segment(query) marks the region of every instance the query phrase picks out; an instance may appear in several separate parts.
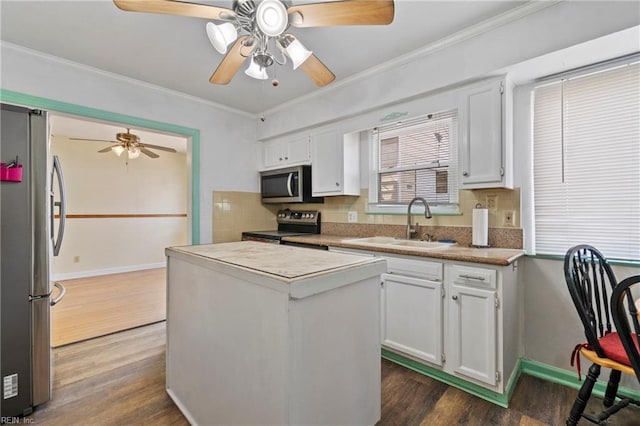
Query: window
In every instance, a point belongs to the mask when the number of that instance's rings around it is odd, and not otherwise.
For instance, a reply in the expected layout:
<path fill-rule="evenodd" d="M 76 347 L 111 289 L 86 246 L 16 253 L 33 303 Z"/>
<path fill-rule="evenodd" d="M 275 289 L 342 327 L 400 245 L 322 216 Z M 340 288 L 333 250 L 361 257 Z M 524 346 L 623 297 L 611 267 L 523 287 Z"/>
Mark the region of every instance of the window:
<path fill-rule="evenodd" d="M 371 182 L 371 202 L 380 206 L 406 205 L 415 197 L 424 197 L 431 206 L 456 204 L 458 200 L 457 165 L 457 110 L 434 114 L 375 128 L 373 134 L 374 169 L 375 181 Z"/>
<path fill-rule="evenodd" d="M 570 246 L 582 243 L 594 245 L 609 258 L 640 261 L 640 62 L 636 62 L 618 63 L 603 69 L 585 71 L 539 85 L 534 90 L 533 110 L 535 249 L 536 253 L 563 255 Z"/>

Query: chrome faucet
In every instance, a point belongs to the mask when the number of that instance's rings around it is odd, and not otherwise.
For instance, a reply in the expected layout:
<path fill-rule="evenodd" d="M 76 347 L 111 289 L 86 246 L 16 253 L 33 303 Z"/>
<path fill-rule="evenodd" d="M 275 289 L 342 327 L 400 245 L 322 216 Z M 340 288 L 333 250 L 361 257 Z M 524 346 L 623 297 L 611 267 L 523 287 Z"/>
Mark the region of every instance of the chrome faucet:
<path fill-rule="evenodd" d="M 429 206 L 427 202 L 424 198 L 420 197 L 414 197 L 410 202 L 408 206 L 407 213 L 407 220 L 406 239 L 411 239 L 412 235 L 417 233 L 419 225 L 416 221 L 415 226 L 411 225 L 411 209 L 413 205 L 416 201 L 420 201 L 424 204 L 425 210 L 425 218 L 432 218 L 432 214 L 431 214 Z"/>

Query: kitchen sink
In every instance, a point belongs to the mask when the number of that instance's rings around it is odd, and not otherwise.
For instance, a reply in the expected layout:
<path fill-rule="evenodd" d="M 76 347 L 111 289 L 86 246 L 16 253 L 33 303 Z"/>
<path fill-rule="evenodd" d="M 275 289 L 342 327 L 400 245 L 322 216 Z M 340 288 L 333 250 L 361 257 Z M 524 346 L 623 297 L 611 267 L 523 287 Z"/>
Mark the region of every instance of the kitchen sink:
<path fill-rule="evenodd" d="M 396 241 L 390 244 L 394 246 L 401 246 L 414 248 L 425 249 L 431 249 L 448 247 L 454 244 L 449 243 L 435 242 L 426 241 L 411 240 L 399 240 L 401 241 Z"/>
<path fill-rule="evenodd" d="M 426 250 L 445 248 L 454 245 L 450 243 L 436 242 L 413 240 L 407 240 L 390 237 L 378 236 L 370 237 L 346 240 L 344 242 L 349 243 L 367 245 L 389 247 L 408 248 Z"/>
<path fill-rule="evenodd" d="M 350 243 L 375 244 L 390 244 L 399 240 L 395 238 L 391 237 L 379 236 L 372 237 L 360 238 L 356 239 L 346 240 L 344 241 Z"/>

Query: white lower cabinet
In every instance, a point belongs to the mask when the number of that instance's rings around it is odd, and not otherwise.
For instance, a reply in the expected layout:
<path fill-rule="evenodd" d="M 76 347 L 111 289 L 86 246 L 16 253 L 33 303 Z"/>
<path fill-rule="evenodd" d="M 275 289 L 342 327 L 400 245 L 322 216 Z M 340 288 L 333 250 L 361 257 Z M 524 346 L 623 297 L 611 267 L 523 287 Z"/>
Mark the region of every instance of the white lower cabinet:
<path fill-rule="evenodd" d="M 496 329 L 496 292 L 482 289 L 453 284 L 450 289 L 449 310 L 450 362 L 455 373 L 475 379 L 491 385 L 496 385 L 497 350 Z"/>
<path fill-rule="evenodd" d="M 393 256 L 377 252 L 352 250 L 348 252 L 385 257 L 387 261 L 387 273 L 382 275 L 381 286 L 381 340 L 383 348 L 476 385 L 500 394 L 504 394 L 506 385 L 515 372 L 518 360 L 522 355 L 522 319 L 520 314 L 522 304 L 517 276 L 517 262 L 507 266 L 499 266 L 442 260 L 411 256 Z"/>
<path fill-rule="evenodd" d="M 382 274 L 382 342 L 383 346 L 400 351 L 436 365 L 442 365 L 443 344 L 442 325 L 443 316 L 442 289 L 442 282 L 428 280 L 393 274 Z"/>
<path fill-rule="evenodd" d="M 402 256 L 368 251 L 348 250 L 348 252 L 384 257 L 387 261 L 387 273 L 382 275 L 381 290 L 381 339 L 383 348 L 476 385 L 500 394 L 504 393 L 507 384 L 516 370 L 518 360 L 522 355 L 522 322 L 520 316 L 522 305 L 517 275 L 517 262 L 507 266 L 500 266 L 441 260 L 412 256 Z"/>

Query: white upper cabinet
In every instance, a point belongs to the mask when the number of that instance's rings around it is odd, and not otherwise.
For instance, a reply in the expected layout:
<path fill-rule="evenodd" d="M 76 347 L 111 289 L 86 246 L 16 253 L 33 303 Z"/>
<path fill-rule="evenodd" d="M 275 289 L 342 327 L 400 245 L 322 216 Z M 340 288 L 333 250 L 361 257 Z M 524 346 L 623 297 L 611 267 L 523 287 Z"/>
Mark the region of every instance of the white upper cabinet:
<path fill-rule="evenodd" d="M 359 133 L 344 135 L 338 130 L 329 130 L 311 135 L 312 167 L 312 193 L 313 197 L 322 196 L 347 195 L 360 196 L 360 178 Z"/>
<path fill-rule="evenodd" d="M 308 136 L 301 136 L 296 138 L 275 140 L 262 143 L 262 158 L 263 160 L 262 169 L 265 170 L 304 164 L 310 164 L 311 160 L 310 153 L 310 142 Z"/>
<path fill-rule="evenodd" d="M 460 111 L 461 122 L 460 159 L 460 181 L 462 189 L 485 188 L 512 188 L 512 148 L 511 121 L 512 113 L 511 90 L 505 78 L 501 78 L 471 86 L 461 90 Z"/>

